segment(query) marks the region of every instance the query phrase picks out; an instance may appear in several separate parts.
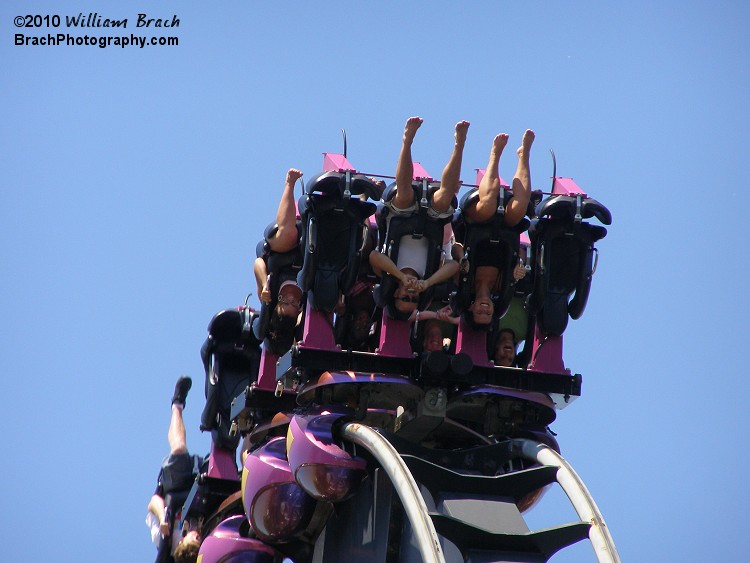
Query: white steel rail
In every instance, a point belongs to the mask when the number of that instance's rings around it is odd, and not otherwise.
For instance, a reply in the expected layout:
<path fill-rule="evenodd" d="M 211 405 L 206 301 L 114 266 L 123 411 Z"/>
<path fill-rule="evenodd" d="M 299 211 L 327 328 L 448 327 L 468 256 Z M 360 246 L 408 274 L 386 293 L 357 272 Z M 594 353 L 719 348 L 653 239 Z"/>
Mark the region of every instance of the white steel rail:
<path fill-rule="evenodd" d="M 524 439 L 513 440 L 514 446 L 519 448 L 523 456 L 540 464 L 557 467 L 556 479 L 568 497 L 581 520 L 591 524 L 589 536 L 599 563 L 622 563 L 609 530 L 593 498 L 580 478 L 566 460 L 551 448 L 543 444 Z"/>
<path fill-rule="evenodd" d="M 419 549 L 424 563 L 446 563 L 438 536 L 421 493 L 411 473 L 399 454 L 386 438 L 368 426 L 357 423 L 346 423 L 342 429 L 343 435 L 350 441 L 367 449 L 377 460 L 389 476 L 400 498 L 406 514 L 416 535 Z"/>

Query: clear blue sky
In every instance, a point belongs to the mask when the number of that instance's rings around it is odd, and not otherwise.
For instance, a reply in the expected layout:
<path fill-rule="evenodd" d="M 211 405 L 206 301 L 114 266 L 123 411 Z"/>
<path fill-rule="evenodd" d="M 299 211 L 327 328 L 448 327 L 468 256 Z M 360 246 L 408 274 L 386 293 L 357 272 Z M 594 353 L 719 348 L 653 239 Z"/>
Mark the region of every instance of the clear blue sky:
<path fill-rule="evenodd" d="M 3 122 L 0 131 L 0 311 L 4 373 L 0 404 L 5 422 L 0 444 L 8 457 L 0 489 L 5 559 L 18 562 L 147 561 L 154 555 L 143 520 L 166 443 L 170 398 L 176 377 L 185 372 L 197 381 L 186 409 L 189 442 L 196 453 L 207 450 L 210 438 L 198 431 L 203 375 L 198 353 L 210 318 L 218 310 L 239 305 L 254 287 L 251 268 L 255 245 L 273 215 L 286 168 L 299 167 L 309 177 L 320 171 L 322 151 L 341 151 L 341 127 L 348 132 L 350 161 L 365 172 L 393 174 L 404 119 L 419 114 L 426 120 L 414 145 L 415 158 L 437 176 L 449 153 L 454 122 L 471 120 L 462 177 L 471 184 L 474 167 L 484 167 L 491 138 L 504 130 L 515 144 L 528 126 L 538 133 L 531 158 L 533 186 L 547 189 L 551 172 L 549 147 L 557 153 L 559 171 L 609 207 L 615 218 L 608 237 L 599 244 L 601 255 L 587 312 L 565 332 L 565 363 L 584 377 L 583 395 L 553 423 L 564 455 L 579 472 L 600 506 L 624 562 L 738 561 L 750 551 L 746 522 L 750 382 L 746 370 L 749 253 L 745 200 L 750 119 L 749 6 L 746 2 L 479 1 L 475 2 L 279 2 L 156 0 L 4 0 L 0 6 L 0 76 Z M 166 47 L 14 46 L 15 15 L 76 15 L 81 12 L 130 21 L 125 34 L 178 36 L 179 46 Z M 552 492 L 530 518 L 544 526 L 576 519 Z M 180 20 L 179 29 L 135 30 L 137 14 Z M 556 555 L 554 562 L 594 561 L 589 544 Z M 109 35 L 109 29 L 73 30 L 62 27 L 52 33 Z M 501 176 L 512 177 L 512 154 L 501 163 Z M 47 29 L 24 29 L 28 35 L 46 35 Z"/>

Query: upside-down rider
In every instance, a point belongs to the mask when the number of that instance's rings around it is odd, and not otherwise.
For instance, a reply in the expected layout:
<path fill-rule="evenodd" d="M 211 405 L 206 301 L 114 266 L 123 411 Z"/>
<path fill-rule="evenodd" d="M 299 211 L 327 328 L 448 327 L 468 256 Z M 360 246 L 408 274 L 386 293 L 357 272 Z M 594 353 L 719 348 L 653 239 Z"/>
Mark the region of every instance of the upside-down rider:
<path fill-rule="evenodd" d="M 300 311 L 303 293 L 296 281 L 296 273 L 278 272 L 269 272 L 266 262 L 263 257 L 257 257 L 254 264 L 254 272 L 259 298 L 264 305 L 276 304 L 270 318 L 268 333 L 266 339 L 278 356 L 284 353 L 293 345 L 295 331 Z M 266 240 L 271 252 L 282 254 L 296 250 L 300 243 L 300 235 L 297 224 L 294 190 L 295 183 L 303 176 L 302 172 L 296 169 L 289 169 L 277 210 L 276 222 L 272 233 Z M 270 273 L 278 277 L 278 283 L 271 283 Z M 273 295 L 274 287 L 279 287 L 277 295 Z"/>
<path fill-rule="evenodd" d="M 170 450 L 169 456 L 164 459 L 158 476 L 156 490 L 149 503 L 147 523 L 151 528 L 151 535 L 159 550 L 157 561 L 174 561 L 178 563 L 192 563 L 196 561 L 201 540 L 200 534 L 197 529 L 184 530 L 175 528 L 177 513 L 181 507 L 181 502 L 170 503 L 171 499 L 177 497 L 183 500 L 204 464 L 204 458 L 188 454 L 183 414 L 186 398 L 193 382 L 188 376 L 181 376 L 176 383 L 171 406 L 171 417 L 168 432 L 168 439 Z"/>
<path fill-rule="evenodd" d="M 473 301 L 468 310 L 471 319 L 477 328 L 488 328 L 491 324 L 494 314 L 494 305 L 492 299 L 492 292 L 499 287 L 502 281 L 502 275 L 497 265 L 497 257 L 490 245 L 480 243 L 476 249 L 472 258 L 474 273 Z M 478 188 L 478 200 L 462 211 L 471 222 L 480 223 L 490 220 L 497 211 L 500 184 L 498 171 L 500 158 L 509 138 L 508 134 L 500 133 L 493 140 L 487 168 Z M 529 129 L 524 132 L 521 145 L 517 150 L 518 162 L 511 186 L 513 194 L 505 207 L 504 222 L 507 227 L 514 227 L 522 220 L 527 211 L 531 193 L 531 186 L 529 160 L 531 146 L 535 137 L 534 132 Z M 517 265 L 512 274 L 516 281 L 524 277 L 525 271 L 522 265 Z"/>
<path fill-rule="evenodd" d="M 387 255 L 377 250 L 370 252 L 369 260 L 376 274 L 381 275 L 385 272 L 395 277 L 398 282 L 392 296 L 386 296 L 387 301 L 392 302 L 398 312 L 407 316 L 417 309 L 420 294 L 431 287 L 448 280 L 458 273 L 459 265 L 456 261 L 448 259 L 433 273 L 424 280 L 428 253 L 427 241 L 413 238 L 407 235 L 400 239 L 397 263 L 393 262 Z M 414 216 L 418 211 L 417 196 L 412 186 L 414 168 L 412 159 L 411 146 L 417 131 L 423 122 L 421 117 L 410 117 L 406 122 L 403 137 L 403 141 L 396 169 L 396 189 L 394 197 L 385 203 L 394 217 Z M 462 121 L 455 125 L 455 142 L 452 154 L 442 173 L 440 186 L 432 196 L 427 218 L 438 219 L 451 217 L 453 213 L 452 203 L 461 186 L 460 173 L 463 151 L 470 122 Z"/>

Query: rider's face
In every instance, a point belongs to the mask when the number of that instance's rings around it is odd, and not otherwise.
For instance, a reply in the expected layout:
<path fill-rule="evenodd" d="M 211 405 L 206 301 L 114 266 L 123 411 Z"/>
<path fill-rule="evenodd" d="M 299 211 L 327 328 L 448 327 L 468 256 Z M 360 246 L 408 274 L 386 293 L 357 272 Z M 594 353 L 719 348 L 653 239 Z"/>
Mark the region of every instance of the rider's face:
<path fill-rule="evenodd" d="M 424 345 L 423 347 L 425 352 L 436 351 L 442 349 L 443 344 L 442 331 L 440 327 L 437 323 L 429 323 L 425 330 L 424 341 Z"/>
<path fill-rule="evenodd" d="M 407 289 L 401 282 L 398 287 L 394 292 L 394 296 L 395 306 L 398 311 L 404 313 L 411 313 L 417 308 L 419 297 L 418 293 L 415 290 Z"/>
<path fill-rule="evenodd" d="M 515 345 L 513 339 L 513 335 L 507 331 L 503 331 L 500 335 L 495 349 L 494 360 L 495 365 L 500 366 L 508 367 L 512 366 L 515 356 Z"/>
<path fill-rule="evenodd" d="M 490 324 L 494 313 L 494 304 L 490 298 L 479 298 L 473 302 L 469 309 L 473 316 L 474 322 L 481 325 Z"/>
<path fill-rule="evenodd" d="M 283 316 L 291 317 L 295 317 L 299 314 L 302 294 L 301 289 L 295 285 L 286 285 L 280 290 L 277 305 L 278 313 Z"/>

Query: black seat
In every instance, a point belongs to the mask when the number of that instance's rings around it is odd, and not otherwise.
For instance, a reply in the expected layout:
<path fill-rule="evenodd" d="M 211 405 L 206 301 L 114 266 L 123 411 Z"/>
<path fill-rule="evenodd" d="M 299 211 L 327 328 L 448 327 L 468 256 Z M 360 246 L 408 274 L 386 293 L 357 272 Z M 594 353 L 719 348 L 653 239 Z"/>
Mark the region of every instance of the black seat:
<path fill-rule="evenodd" d="M 531 311 L 537 314 L 540 328 L 547 335 L 560 336 L 567 326 L 568 318 L 578 319 L 582 314 L 586 305 L 595 268 L 595 243 L 607 235 L 606 227 L 590 224 L 582 219 L 595 218 L 607 225 L 611 224 L 611 215 L 608 209 L 596 200 L 579 196 L 567 196 L 555 195 L 541 202 L 537 207 L 537 216 L 529 231 L 531 241 L 532 259 L 535 266 L 533 290 L 527 301 Z"/>
<path fill-rule="evenodd" d="M 355 282 L 363 254 L 367 233 L 365 222 L 377 210 L 374 203 L 361 200 L 358 196 L 364 194 L 368 197 L 378 197 L 379 192 L 376 184 L 370 179 L 358 174 L 353 175 L 348 172 L 325 172 L 308 183 L 305 194 L 298 201 L 299 212 L 302 219 L 302 234 L 303 264 L 297 278 L 298 284 L 304 292 L 309 292 L 312 307 L 317 311 L 332 312 L 342 294 L 349 290 Z"/>
<path fill-rule="evenodd" d="M 208 336 L 201 349 L 201 356 L 206 373 L 205 387 L 206 403 L 201 416 L 201 431 L 211 431 L 213 442 L 220 448 L 235 449 L 239 440 L 239 435 L 231 436 L 231 402 L 257 379 L 260 361 L 260 341 L 255 335 L 252 328 L 253 322 L 258 316 L 257 312 L 247 307 L 238 309 L 222 310 L 214 316 L 208 326 Z"/>

